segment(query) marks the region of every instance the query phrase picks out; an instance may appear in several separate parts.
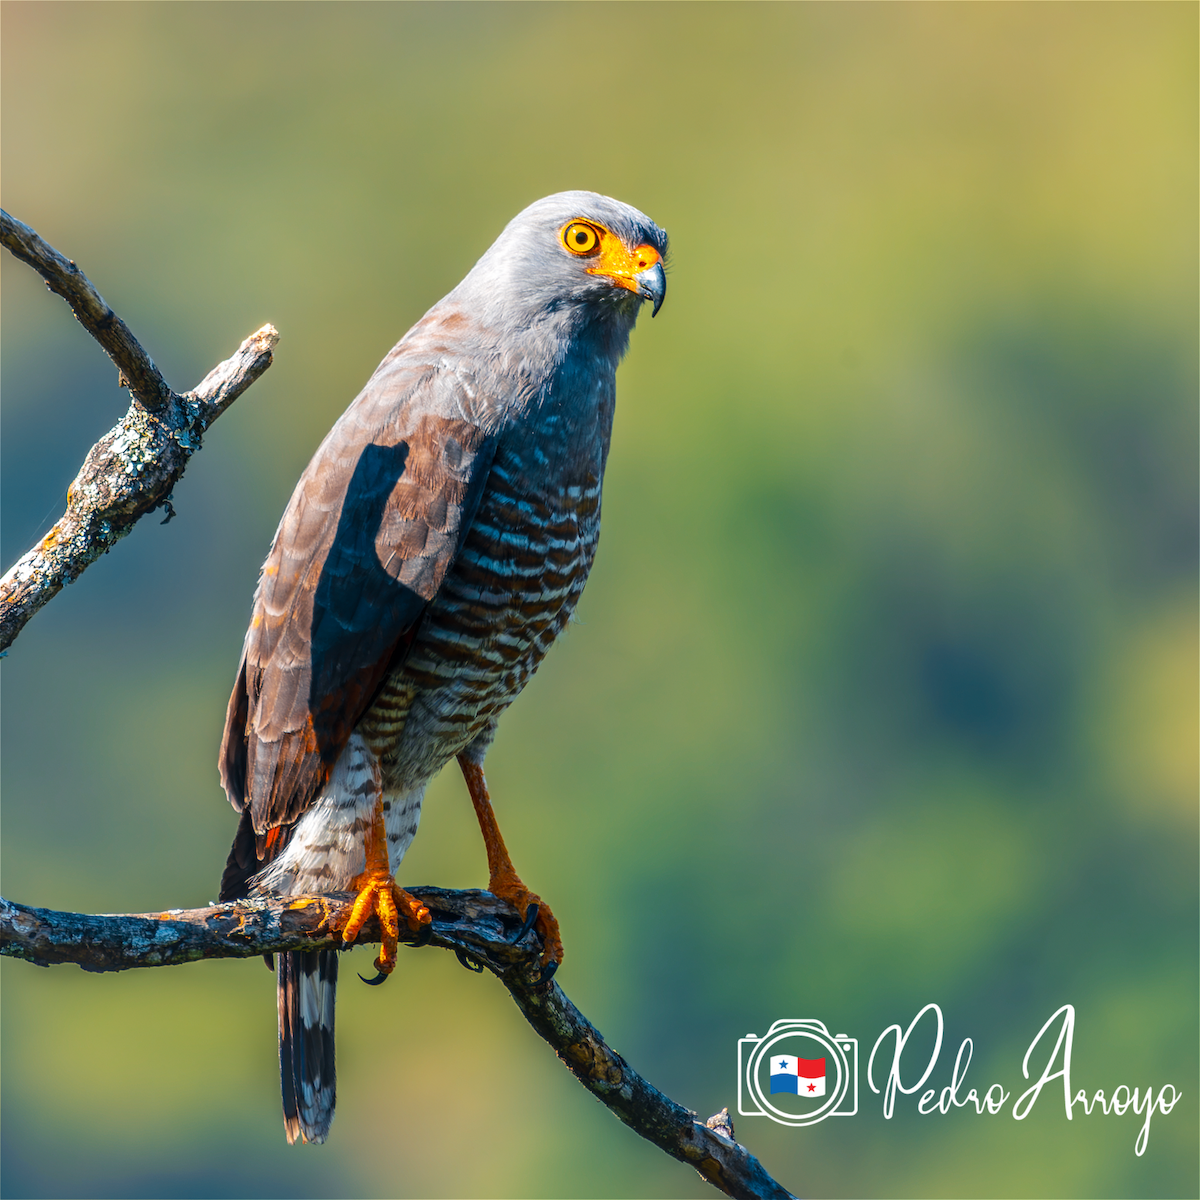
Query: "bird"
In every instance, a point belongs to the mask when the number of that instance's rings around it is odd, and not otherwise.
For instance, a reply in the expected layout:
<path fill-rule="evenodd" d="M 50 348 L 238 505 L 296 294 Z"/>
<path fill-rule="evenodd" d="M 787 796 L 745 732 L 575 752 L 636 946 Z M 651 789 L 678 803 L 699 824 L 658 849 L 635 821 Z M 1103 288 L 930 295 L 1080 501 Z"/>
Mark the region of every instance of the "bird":
<path fill-rule="evenodd" d="M 637 208 L 591 191 L 567 191 L 534 202 L 511 220 L 458 286 L 430 309 L 390 351 L 320 445 L 295 487 L 261 570 L 219 754 L 220 782 L 240 819 L 221 883 L 221 900 L 350 891 L 357 895 L 341 933 L 349 945 L 374 912 L 383 936 L 373 984 L 385 981 L 395 965 L 400 924 L 420 936 L 429 934 L 429 909 L 396 883 L 396 873 L 416 833 L 427 783 L 452 760 L 458 761 L 484 837 L 491 893 L 510 903 L 542 939 L 541 980 L 548 980 L 565 955 L 553 911 L 518 876 L 498 827 L 482 766 L 500 716 L 525 686 L 576 607 L 594 560 L 600 529 L 601 494 L 614 414 L 616 371 L 643 303 L 657 316 L 666 292 L 667 233 Z M 285 1131 L 289 1143 L 326 1141 L 336 1105 L 334 1022 L 338 961 L 336 950 L 278 955 L 279 1056 Z"/>

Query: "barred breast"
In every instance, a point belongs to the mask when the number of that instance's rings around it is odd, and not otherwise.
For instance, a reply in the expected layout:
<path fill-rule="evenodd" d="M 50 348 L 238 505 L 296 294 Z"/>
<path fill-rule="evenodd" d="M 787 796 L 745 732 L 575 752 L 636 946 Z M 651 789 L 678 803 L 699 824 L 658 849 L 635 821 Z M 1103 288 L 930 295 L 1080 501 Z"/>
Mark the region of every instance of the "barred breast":
<path fill-rule="evenodd" d="M 502 711 L 519 694 L 570 617 L 587 580 L 598 542 L 604 445 L 598 445 L 552 486 L 532 475 L 546 470 L 546 454 L 538 447 L 500 448 L 493 464 L 485 493 L 457 560 L 425 616 L 405 662 L 391 674 L 357 728 L 381 761 L 385 789 L 390 793 L 406 792 L 424 783 L 448 761 L 491 728 Z"/>

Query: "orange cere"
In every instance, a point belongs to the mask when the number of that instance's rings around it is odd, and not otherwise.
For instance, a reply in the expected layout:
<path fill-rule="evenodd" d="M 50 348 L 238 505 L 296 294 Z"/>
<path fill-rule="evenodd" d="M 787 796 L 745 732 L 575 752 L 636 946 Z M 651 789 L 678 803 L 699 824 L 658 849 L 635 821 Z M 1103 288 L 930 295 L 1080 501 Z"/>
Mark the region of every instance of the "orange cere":
<path fill-rule="evenodd" d="M 618 285 L 636 293 L 639 288 L 633 277 L 654 266 L 662 260 L 659 252 L 650 244 L 642 244 L 630 251 L 619 237 L 606 230 L 601 229 L 601 246 L 597 265 L 586 269 L 588 273 L 609 277 Z"/>

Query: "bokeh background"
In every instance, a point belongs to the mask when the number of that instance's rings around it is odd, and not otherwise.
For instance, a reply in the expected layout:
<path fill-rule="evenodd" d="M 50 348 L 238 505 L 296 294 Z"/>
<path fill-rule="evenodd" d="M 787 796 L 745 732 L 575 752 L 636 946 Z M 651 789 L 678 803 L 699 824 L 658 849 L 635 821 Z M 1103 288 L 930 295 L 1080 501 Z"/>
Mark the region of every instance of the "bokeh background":
<path fill-rule="evenodd" d="M 622 375 L 599 559 L 576 623 L 503 722 L 488 771 L 517 865 L 554 906 L 567 936 L 564 989 L 650 1079 L 703 1117 L 735 1101 L 736 1039 L 784 1017 L 816 1017 L 865 1044 L 933 1000 L 946 1012 L 946 1045 L 930 1086 L 945 1086 L 961 1039 L 975 1040 L 968 1084 L 1020 1092 L 1024 1048 L 1061 1003 L 1077 1006 L 1073 1083 L 1089 1089 L 1173 1083 L 1184 1097 L 1136 1157 L 1137 1116 L 1066 1117 L 1052 1089 L 1025 1122 L 962 1111 L 918 1118 L 912 1096 L 889 1122 L 863 1080 L 861 1115 L 799 1130 L 741 1117 L 737 1134 L 789 1188 L 808 1196 L 1194 1196 L 1197 1188 L 1196 660 L 1197 12 L 1195 5 L 272 5 L 7 3 L 2 9 L 3 205 L 80 264 L 181 390 L 268 319 L 283 333 L 274 368 L 214 426 L 175 495 L 176 521 L 148 521 L 33 620 L 3 665 L 3 892 L 23 902 L 89 912 L 199 905 L 213 898 L 235 821 L 216 780 L 215 754 L 257 570 L 293 483 L 320 438 L 395 339 L 462 276 L 516 210 L 552 190 L 589 187 L 633 202 L 671 231 L 674 263 L 664 312 L 637 330 Z M 278 1113 L 272 980 L 256 960 L 107 976 L 3 964 L 3 1194 L 8 1197 L 710 1196 L 699 1177 L 635 1137 L 585 1093 L 523 1023 L 498 983 L 431 951 L 407 953 L 389 987 L 363 989 L 347 969 L 339 1001 L 340 1111 L 330 1145 L 288 1149 Z M 3 275 L 3 567 L 50 527 L 86 448 L 125 411 L 111 364 L 29 270 L 5 257 Z M 462 783 L 451 771 L 434 784 L 404 881 L 479 887 L 486 863 Z"/>

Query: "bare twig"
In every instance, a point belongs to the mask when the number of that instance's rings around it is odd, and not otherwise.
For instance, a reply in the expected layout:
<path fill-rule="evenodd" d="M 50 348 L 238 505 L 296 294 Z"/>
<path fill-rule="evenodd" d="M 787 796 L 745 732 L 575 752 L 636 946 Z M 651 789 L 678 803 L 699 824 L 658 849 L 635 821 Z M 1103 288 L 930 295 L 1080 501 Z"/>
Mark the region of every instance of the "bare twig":
<path fill-rule="evenodd" d="M 246 339 L 232 357 L 215 368 L 195 390 L 181 395 L 172 392 L 142 347 L 78 268 L 29 228 L 0 209 L 0 242 L 44 277 L 52 290 L 64 297 L 82 324 L 111 356 L 135 398 L 124 418 L 93 447 L 67 493 L 67 510 L 45 538 L 0 578 L 0 652 L 6 651 L 35 612 L 131 530 L 139 517 L 165 505 L 169 519 L 171 494 L 208 426 L 271 365 L 273 348 L 280 335 L 268 324 Z"/>
<path fill-rule="evenodd" d="M 125 324 L 111 309 L 76 264 L 47 243 L 30 227 L 0 209 L 0 242 L 18 258 L 42 275 L 51 290 L 65 299 L 82 325 L 111 357 L 136 400 L 147 409 L 153 411 L 166 406 L 174 396 L 158 369 Z"/>
<path fill-rule="evenodd" d="M 515 911 L 489 893 L 421 887 L 409 890 L 429 908 L 433 917 L 431 945 L 455 951 L 464 962 L 487 969 L 502 980 L 531 1027 L 550 1045 L 578 1080 L 630 1128 L 679 1160 L 694 1167 L 708 1182 L 730 1197 L 788 1200 L 792 1195 L 771 1178 L 755 1157 L 735 1142 L 726 1110 L 703 1122 L 648 1083 L 615 1051 L 554 982 L 539 985 L 540 947 L 531 932 L 516 946 L 511 941 L 522 925 Z M 353 895 L 337 895 L 245 900 L 200 909 L 129 915 L 92 916 L 29 908 L 0 899 L 0 954 L 44 965 L 72 962 L 98 972 L 175 964 L 207 958 L 244 957 L 295 949 L 336 949 L 343 943 L 336 929 L 347 918 Z M 358 940 L 377 940 L 379 930 L 372 920 Z"/>

